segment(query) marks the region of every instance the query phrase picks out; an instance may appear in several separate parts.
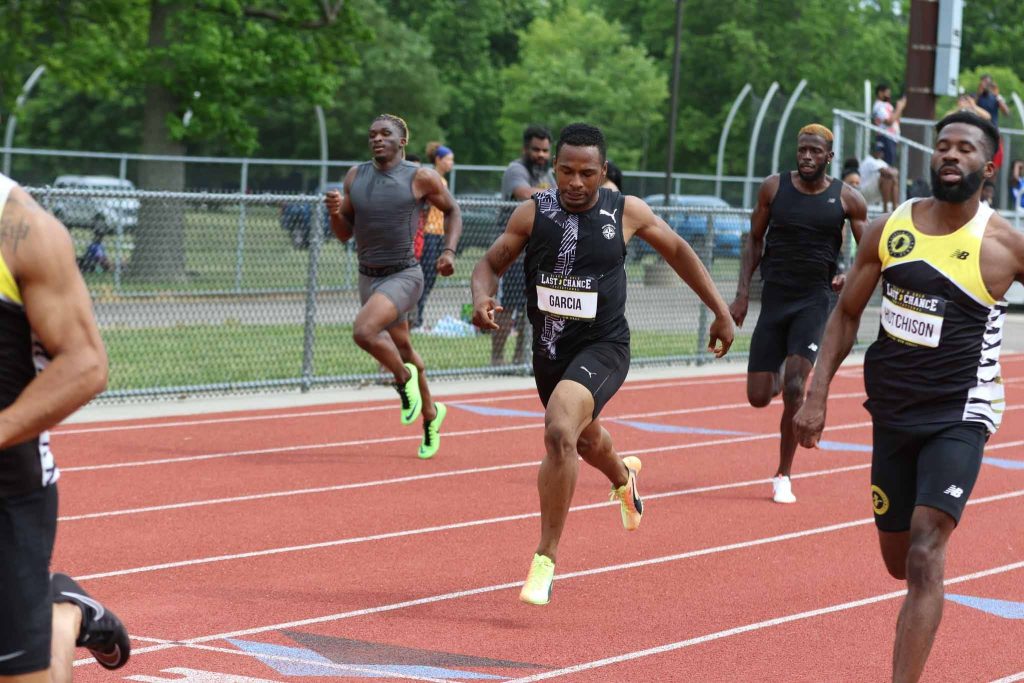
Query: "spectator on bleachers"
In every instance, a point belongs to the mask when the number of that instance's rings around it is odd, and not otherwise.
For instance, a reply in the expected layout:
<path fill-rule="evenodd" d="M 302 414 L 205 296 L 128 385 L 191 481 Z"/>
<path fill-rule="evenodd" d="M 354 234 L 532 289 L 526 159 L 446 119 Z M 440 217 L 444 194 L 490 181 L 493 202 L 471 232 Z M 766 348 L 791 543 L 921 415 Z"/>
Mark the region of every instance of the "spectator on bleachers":
<path fill-rule="evenodd" d="M 859 169 L 861 180 L 860 190 L 869 206 L 873 204 L 881 204 L 883 211 L 893 211 L 897 203 L 899 171 L 885 161 L 886 145 L 881 140 L 877 140 L 873 146 L 871 155 L 860 162 Z"/>
<path fill-rule="evenodd" d="M 872 123 L 876 126 L 885 128 L 887 132 L 877 134 L 876 143 L 880 142 L 883 146 L 883 157 L 887 165 L 891 166 L 896 163 L 897 151 L 897 138 L 900 133 L 900 119 L 906 106 L 906 96 L 900 98 L 894 106 L 891 101 L 892 95 L 891 87 L 885 83 L 879 83 L 875 88 L 876 98 L 872 108 Z"/>

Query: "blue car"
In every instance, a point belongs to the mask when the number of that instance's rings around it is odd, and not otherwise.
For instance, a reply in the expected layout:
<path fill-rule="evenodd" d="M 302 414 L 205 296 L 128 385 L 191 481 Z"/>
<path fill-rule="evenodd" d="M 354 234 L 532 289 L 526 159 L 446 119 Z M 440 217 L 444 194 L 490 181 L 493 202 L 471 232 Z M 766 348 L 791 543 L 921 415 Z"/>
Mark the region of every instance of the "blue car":
<path fill-rule="evenodd" d="M 730 209 L 729 204 L 721 198 L 711 195 L 670 195 L 670 207 L 692 207 L 693 211 L 673 212 L 663 216 L 671 228 L 691 245 L 702 256 L 705 248 L 705 237 L 708 227 L 708 215 L 712 218 L 715 232 L 714 255 L 725 257 L 740 257 L 744 233 L 749 232 L 749 219 L 745 216 L 733 213 L 716 213 L 714 209 Z M 663 194 L 654 194 L 644 198 L 645 202 L 656 211 L 665 205 Z M 645 253 L 651 253 L 650 247 L 643 245 Z"/>

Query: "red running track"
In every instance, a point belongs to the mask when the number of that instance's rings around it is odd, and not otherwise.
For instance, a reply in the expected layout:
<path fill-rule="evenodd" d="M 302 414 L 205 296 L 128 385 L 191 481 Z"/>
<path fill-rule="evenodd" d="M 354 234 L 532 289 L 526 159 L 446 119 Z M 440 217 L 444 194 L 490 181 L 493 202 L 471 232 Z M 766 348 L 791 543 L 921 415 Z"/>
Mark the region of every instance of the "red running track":
<path fill-rule="evenodd" d="M 844 370 L 834 382 L 826 437 L 835 447 L 797 453 L 792 507 L 771 503 L 769 479 L 777 463 L 779 403 L 758 411 L 746 405 L 742 375 L 629 382 L 603 412 L 619 451 L 641 456 L 646 516 L 638 532 L 624 533 L 604 479 L 584 464 L 561 547 L 552 602 L 544 607 L 523 606 L 516 598 L 540 533 L 535 471 L 543 452 L 540 403 L 532 391 L 452 397 L 441 453 L 431 462 L 417 460 L 418 429 L 401 427 L 392 401 L 66 425 L 53 433 L 60 468 L 61 518 L 54 566 L 75 576 L 128 623 L 136 650 L 128 667 L 112 675 L 84 656 L 76 665 L 76 680 L 181 680 L 232 683 L 293 680 L 360 681 L 562 680 L 567 681 L 887 681 L 892 640 L 903 585 L 886 575 L 877 550 L 869 493 L 870 431 L 859 370 Z M 1024 680 L 1024 429 L 1014 404 L 1016 380 L 1024 381 L 1024 356 L 1006 358 L 1010 405 L 948 556 L 947 595 L 945 614 L 924 678 L 931 681 Z M 1001 600 L 994 613 L 976 608 L 979 599 Z"/>

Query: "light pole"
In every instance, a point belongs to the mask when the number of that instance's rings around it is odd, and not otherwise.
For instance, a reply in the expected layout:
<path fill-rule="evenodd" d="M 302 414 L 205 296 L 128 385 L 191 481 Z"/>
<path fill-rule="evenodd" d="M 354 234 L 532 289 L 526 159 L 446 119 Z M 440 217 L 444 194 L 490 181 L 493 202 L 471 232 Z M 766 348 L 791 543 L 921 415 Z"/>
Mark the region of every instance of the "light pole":
<path fill-rule="evenodd" d="M 674 165 L 675 135 L 677 122 L 679 73 L 680 65 L 680 49 L 683 15 L 683 0 L 676 0 L 675 13 L 675 31 L 673 59 L 671 92 L 670 97 L 670 110 L 664 196 L 664 205 L 669 206 L 671 202 L 672 186 L 672 174 Z"/>
<path fill-rule="evenodd" d="M 7 123 L 4 139 L 4 145 L 5 149 L 3 165 L 3 173 L 10 176 L 10 167 L 11 161 L 10 148 L 12 144 L 17 120 L 17 112 L 23 105 L 27 97 L 39 79 L 45 71 L 45 66 L 39 65 L 33 72 L 26 81 L 21 92 L 17 98 L 13 109 Z"/>

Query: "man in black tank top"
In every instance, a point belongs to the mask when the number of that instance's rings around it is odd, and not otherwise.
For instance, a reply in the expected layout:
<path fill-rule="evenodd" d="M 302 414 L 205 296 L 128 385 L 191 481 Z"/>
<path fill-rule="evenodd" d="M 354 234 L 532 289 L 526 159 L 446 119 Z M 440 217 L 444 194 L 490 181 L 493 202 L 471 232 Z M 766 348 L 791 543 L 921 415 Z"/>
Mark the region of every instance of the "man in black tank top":
<path fill-rule="evenodd" d="M 747 396 L 752 407 L 765 407 L 781 392 L 783 396 L 779 466 L 773 479 L 773 501 L 780 503 L 796 503 L 789 478 L 797 444 L 792 429 L 792 418 L 802 403 L 804 387 L 815 359 L 830 304 L 830 289 L 840 290 L 844 278 L 836 273 L 845 222 L 849 218 L 853 234 L 858 243 L 867 218 L 866 204 L 859 192 L 845 184 L 824 174 L 832 158 L 832 133 L 822 125 L 810 124 L 799 131 L 797 154 L 798 170 L 770 176 L 762 183 L 751 219 L 751 231 L 742 262 L 736 297 L 729 309 L 737 325 L 742 325 L 747 314 L 751 276 L 760 262 L 764 283 L 760 314 L 752 336 L 748 367 Z"/>
<path fill-rule="evenodd" d="M 635 457 L 620 458 L 597 416 L 624 381 L 629 365 L 629 330 L 625 319 L 626 277 L 623 263 L 628 240 L 637 235 L 652 245 L 716 315 L 709 332 L 709 349 L 721 358 L 733 341 L 733 325 L 726 305 L 696 253 L 638 198 L 601 188 L 607 177 L 605 139 L 598 128 L 584 124 L 572 124 L 563 129 L 556 147 L 555 175 L 558 189 L 547 190 L 518 205 L 504 231 L 473 271 L 474 324 L 483 329 L 497 329 L 496 314 L 502 310 L 495 298 L 499 276 L 526 250 L 527 305 L 534 331 L 533 362 L 536 385 L 545 409 L 545 455 L 538 477 L 541 512 L 541 539 L 519 599 L 532 604 L 546 604 L 549 600 L 557 549 L 572 497 L 578 470 L 577 454 L 611 481 L 613 500 L 619 500 L 623 526 L 630 531 L 638 527 L 643 511 L 635 480 L 642 463 Z"/>
<path fill-rule="evenodd" d="M 344 180 L 344 197 L 336 191 L 328 192 L 325 199 L 333 232 L 344 243 L 355 235 L 359 256 L 359 289 L 362 306 L 353 324 L 353 340 L 393 374 L 402 405 L 401 423 L 409 424 L 422 414 L 424 432 L 418 452 L 419 458 L 428 459 L 436 455 L 440 442 L 440 430 L 447 412 L 445 404 L 432 401 L 426 378 L 423 360 L 412 346 L 408 319 L 418 303 L 423 289 L 423 273 L 415 258 L 413 244 L 422 203 L 429 203 L 444 212 L 445 245 L 436 263 L 437 272 L 446 277 L 454 273 L 454 257 L 462 227 L 461 213 L 440 175 L 432 168 L 415 166 L 403 158 L 409 130 L 401 118 L 383 113 L 373 121 L 369 131 L 369 143 L 374 160 L 350 168 Z"/>
<path fill-rule="evenodd" d="M 828 322 L 814 376 L 805 402 L 793 421 L 801 445 L 814 448 L 823 432 L 830 381 L 853 345 L 862 313 L 882 279 L 882 298 L 879 335 L 864 359 L 864 373 L 873 425 L 873 444 L 870 493 L 882 556 L 889 574 L 907 584 L 907 594 L 896 624 L 892 681 L 917 681 L 921 675 L 942 616 L 947 545 L 970 496 L 981 467 L 984 446 L 1005 409 L 998 357 L 1006 303 L 1003 299 L 1012 282 L 1024 282 L 1024 235 L 979 201 L 984 180 L 995 176 L 993 156 L 998 148 L 998 132 L 991 123 L 970 112 L 956 112 L 938 122 L 931 164 L 932 198 L 910 200 L 868 226 L 845 287 Z"/>

